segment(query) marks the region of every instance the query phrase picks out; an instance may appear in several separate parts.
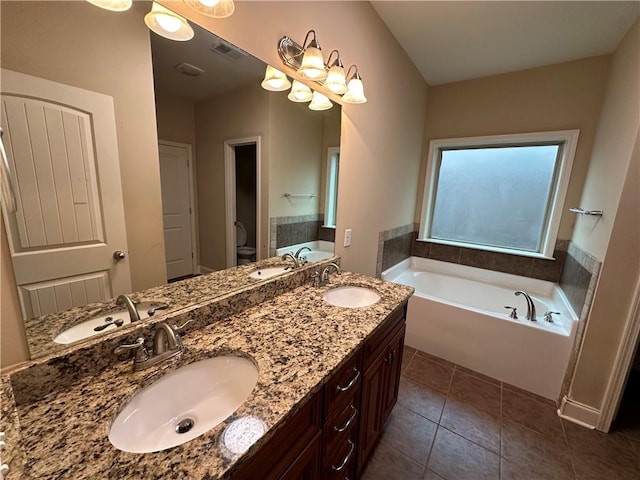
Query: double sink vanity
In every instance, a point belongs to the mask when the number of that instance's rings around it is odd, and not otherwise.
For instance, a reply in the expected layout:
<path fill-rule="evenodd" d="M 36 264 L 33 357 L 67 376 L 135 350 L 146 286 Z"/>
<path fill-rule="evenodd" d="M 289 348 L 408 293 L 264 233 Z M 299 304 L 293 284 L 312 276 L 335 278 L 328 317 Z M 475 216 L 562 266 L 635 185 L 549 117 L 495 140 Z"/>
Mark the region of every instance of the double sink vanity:
<path fill-rule="evenodd" d="M 77 312 L 61 314 L 55 327 L 46 330 L 36 343 L 49 353 L 2 376 L 2 431 L 6 433 L 2 461 L 10 466 L 6 478 L 109 478 L 126 479 L 159 478 L 183 479 L 208 478 L 357 478 L 369 457 L 397 397 L 404 333 L 405 308 L 413 289 L 348 272 L 338 273 L 334 258 L 255 279 L 258 269 L 271 273 L 284 266 L 281 259 L 272 259 L 156 288 L 130 296 L 136 301 L 168 305 L 145 320 L 121 327 L 109 327 L 105 333 L 61 350 L 46 346 L 60 331 L 73 326 L 70 317 L 84 318 Z M 180 351 L 139 367 L 144 360 L 139 348 L 152 357 L 160 347 L 151 340 L 175 334 L 169 346 Z M 220 295 L 199 295 L 234 283 L 239 287 Z M 328 282 L 321 274 L 330 271 Z"/>

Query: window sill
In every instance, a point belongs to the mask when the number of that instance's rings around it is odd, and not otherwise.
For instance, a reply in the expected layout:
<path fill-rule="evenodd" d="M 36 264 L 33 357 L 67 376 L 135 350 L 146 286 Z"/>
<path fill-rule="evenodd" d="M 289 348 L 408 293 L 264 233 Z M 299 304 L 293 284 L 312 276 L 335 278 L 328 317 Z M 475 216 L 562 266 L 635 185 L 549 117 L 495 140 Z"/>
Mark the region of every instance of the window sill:
<path fill-rule="evenodd" d="M 545 255 L 538 252 L 528 252 L 520 250 L 511 249 L 499 247 L 495 247 L 472 244 L 431 239 L 425 239 L 417 238 L 418 242 L 446 245 L 454 247 L 485 251 L 504 254 L 549 260 L 555 260 L 554 256 Z"/>

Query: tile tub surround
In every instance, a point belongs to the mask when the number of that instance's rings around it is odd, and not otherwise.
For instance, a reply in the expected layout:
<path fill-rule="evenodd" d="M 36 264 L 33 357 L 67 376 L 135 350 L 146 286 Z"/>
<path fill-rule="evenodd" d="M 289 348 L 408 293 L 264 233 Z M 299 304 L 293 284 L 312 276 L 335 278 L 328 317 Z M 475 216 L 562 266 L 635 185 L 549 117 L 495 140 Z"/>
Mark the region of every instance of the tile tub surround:
<path fill-rule="evenodd" d="M 321 239 L 320 232 L 324 219 L 324 215 L 320 214 L 311 214 L 307 215 L 275 217 L 270 218 L 270 256 L 275 255 L 276 249 L 292 245 L 314 241 Z"/>
<path fill-rule="evenodd" d="M 379 237 L 378 256 L 376 268 L 376 276 L 380 278 L 381 272 L 411 256 L 415 256 L 491 270 L 555 282 L 560 282 L 569 241 L 558 239 L 554 253 L 555 260 L 551 260 L 527 257 L 434 243 L 417 240 L 418 234 L 418 224 L 408 224 L 403 226 L 380 232 Z"/>
<path fill-rule="evenodd" d="M 596 258 L 581 249 L 571 241 L 568 246 L 565 263 L 560 281 L 560 286 L 579 319 L 576 337 L 561 391 L 561 398 L 568 394 L 571 381 L 575 368 L 592 303 L 602 263 Z"/>
<path fill-rule="evenodd" d="M 255 263 L 226 269 L 133 293 L 129 295 L 134 302 L 156 302 L 169 304 L 168 310 L 159 310 L 153 318 L 158 321 L 176 314 L 201 302 L 205 302 L 237 292 L 247 292 L 266 281 L 249 278 L 248 274 L 258 268 L 286 265 L 280 258 L 268 258 Z M 52 339 L 67 328 L 98 315 L 121 309 L 115 305 L 115 298 L 106 302 L 97 303 L 31 319 L 25 321 L 26 336 L 32 360 L 38 358 L 75 348 L 80 344 L 92 343 L 123 334 L 122 330 L 114 329 L 81 342 L 69 345 L 55 344 Z M 299 285 L 295 275 L 300 271 L 306 271 L 311 268 L 318 268 L 314 263 L 281 276 L 290 283 L 289 289 Z M 141 323 L 147 323 L 146 319 Z"/>
<path fill-rule="evenodd" d="M 284 419 L 321 387 L 322 383 L 351 355 L 388 315 L 409 298 L 413 289 L 350 273 L 332 277 L 330 285 L 317 289 L 304 285 L 265 301 L 226 319 L 187 333 L 183 338 L 185 350 L 181 358 L 141 372 L 132 372 L 131 361 L 118 361 L 110 354 L 111 366 L 94 375 L 77 376 L 76 371 L 91 367 L 74 364 L 56 370 L 58 376 L 72 376 L 72 381 L 54 377 L 54 372 L 40 371 L 34 366 L 15 371 L 9 376 L 15 391 L 21 443 L 26 453 L 25 478 L 212 478 L 229 477 L 243 459 L 225 457 L 220 444 L 221 435 L 230 421 L 249 415 L 257 416 L 265 423 L 266 433 L 244 456 L 249 456 L 263 444 Z M 260 369 L 258 384 L 244 404 L 228 420 L 201 436 L 183 445 L 161 452 L 149 454 L 133 454 L 120 451 L 110 445 L 107 435 L 112 418 L 150 374 L 157 370 L 169 371 L 181 365 L 216 355 L 234 353 L 250 357 Z M 347 309 L 331 306 L 321 298 L 325 290 L 340 285 L 361 285 L 375 288 L 383 299 L 369 308 Z M 24 378 L 28 377 L 47 377 L 48 383 L 60 386 L 36 397 L 23 391 L 33 389 Z M 67 359 L 54 359 L 63 363 Z"/>
<path fill-rule="evenodd" d="M 412 242 L 416 235 L 415 231 L 419 225 L 413 223 L 383 231 L 379 233 L 378 250 L 376 269 L 376 277 L 380 278 L 383 271 L 411 256 Z"/>

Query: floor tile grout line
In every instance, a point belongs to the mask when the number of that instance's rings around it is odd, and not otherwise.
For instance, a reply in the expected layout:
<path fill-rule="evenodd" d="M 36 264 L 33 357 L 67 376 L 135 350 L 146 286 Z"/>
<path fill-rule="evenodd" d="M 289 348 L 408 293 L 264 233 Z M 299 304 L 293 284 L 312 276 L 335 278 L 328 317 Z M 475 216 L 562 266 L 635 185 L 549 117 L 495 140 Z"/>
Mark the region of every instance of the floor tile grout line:
<path fill-rule="evenodd" d="M 572 471 L 574 479 L 578 479 L 577 472 L 575 466 L 574 456 L 572 450 L 571 446 L 569 444 L 568 436 L 563 422 L 560 419 L 560 422 L 565 442 L 566 447 L 569 454 L 569 458 L 571 463 Z"/>

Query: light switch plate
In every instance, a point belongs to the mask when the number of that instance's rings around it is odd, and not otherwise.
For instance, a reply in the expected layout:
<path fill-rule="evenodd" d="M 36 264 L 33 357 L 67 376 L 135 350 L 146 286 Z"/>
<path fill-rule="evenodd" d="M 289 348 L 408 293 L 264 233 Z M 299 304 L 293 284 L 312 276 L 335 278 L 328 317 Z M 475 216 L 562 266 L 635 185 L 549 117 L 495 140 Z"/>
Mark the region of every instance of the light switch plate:
<path fill-rule="evenodd" d="M 351 241 L 352 229 L 347 229 L 345 230 L 344 239 L 344 247 L 349 247 L 351 243 Z"/>

